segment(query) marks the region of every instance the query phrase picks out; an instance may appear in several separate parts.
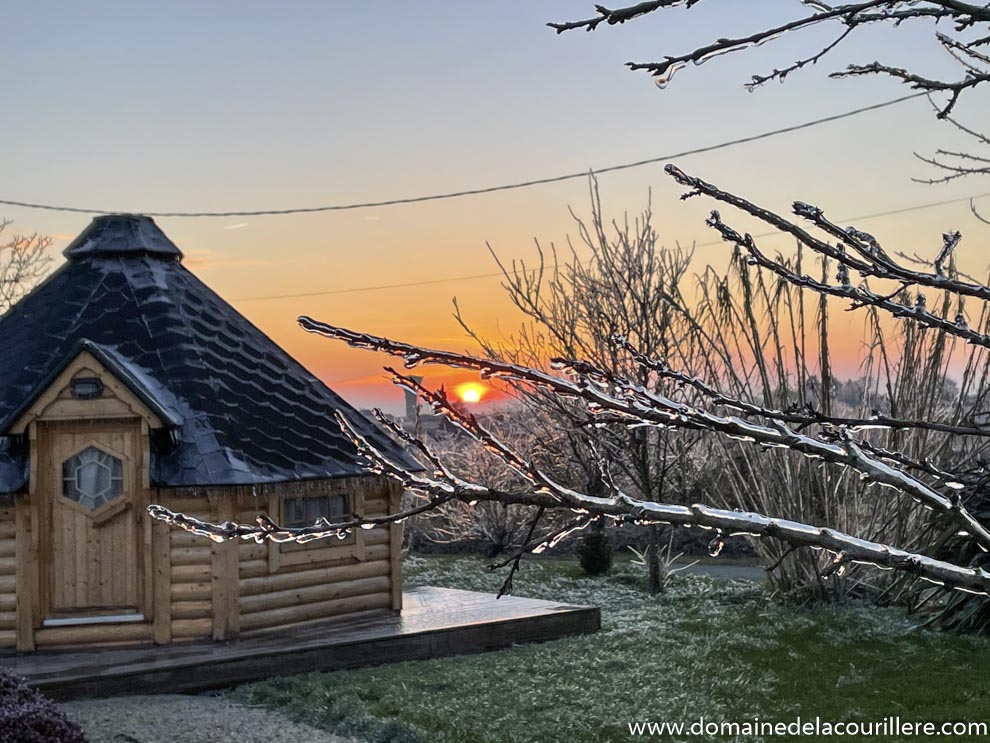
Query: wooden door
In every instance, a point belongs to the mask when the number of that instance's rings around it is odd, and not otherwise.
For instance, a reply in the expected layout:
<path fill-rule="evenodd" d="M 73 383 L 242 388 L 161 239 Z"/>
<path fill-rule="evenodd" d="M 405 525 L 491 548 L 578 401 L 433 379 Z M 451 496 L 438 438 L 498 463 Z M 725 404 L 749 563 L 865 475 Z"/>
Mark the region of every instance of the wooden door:
<path fill-rule="evenodd" d="M 142 550 L 138 549 L 138 522 L 142 508 L 138 478 L 140 427 L 116 422 L 101 426 L 96 420 L 78 424 L 50 424 L 38 443 L 48 451 L 40 451 L 39 464 L 46 469 L 42 497 L 46 500 L 44 511 L 48 525 L 45 554 L 48 565 L 42 594 L 47 598 L 45 616 L 53 618 L 117 615 L 139 615 L 142 602 Z"/>

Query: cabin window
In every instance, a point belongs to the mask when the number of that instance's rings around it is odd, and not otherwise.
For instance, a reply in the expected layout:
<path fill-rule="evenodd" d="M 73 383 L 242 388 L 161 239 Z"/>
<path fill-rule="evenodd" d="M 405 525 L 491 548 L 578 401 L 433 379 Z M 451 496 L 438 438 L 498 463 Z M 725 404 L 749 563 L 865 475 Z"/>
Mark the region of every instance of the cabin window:
<path fill-rule="evenodd" d="M 322 516 L 332 523 L 343 521 L 347 519 L 350 512 L 349 499 L 346 494 L 327 495 L 304 497 L 286 497 L 284 503 L 283 526 L 291 528 L 297 528 L 311 526 Z"/>
<path fill-rule="evenodd" d="M 284 497 L 282 504 L 282 525 L 289 528 L 300 528 L 312 526 L 319 518 L 324 517 L 332 523 L 349 520 L 352 513 L 352 503 L 348 494 L 334 494 L 299 497 Z M 351 548 L 355 542 L 355 536 L 353 531 L 343 539 L 332 537 L 301 543 L 283 543 L 277 546 L 278 552 L 291 557 L 293 553 L 321 554 L 327 552 L 327 559 L 334 559 L 333 554 L 342 547 Z"/>
<path fill-rule="evenodd" d="M 123 495 L 123 464 L 121 460 L 95 447 L 91 446 L 67 460 L 63 464 L 63 493 L 64 497 L 86 508 L 94 510 L 107 504 Z"/>
<path fill-rule="evenodd" d="M 332 486 L 333 493 L 316 493 L 304 496 L 292 495 L 279 496 L 273 494 L 270 507 L 273 514 L 278 514 L 278 522 L 288 528 L 300 528 L 311 527 L 322 517 L 333 523 L 347 522 L 356 516 L 364 515 L 364 495 L 361 491 L 353 492 L 338 486 Z M 343 538 L 334 535 L 301 543 L 295 542 L 271 543 L 269 547 L 270 568 L 273 573 L 284 567 L 305 564 L 313 565 L 340 560 L 365 560 L 365 531 L 359 528 L 349 530 Z"/>
<path fill-rule="evenodd" d="M 102 396 L 103 392 L 103 382 L 98 378 L 87 378 L 75 378 L 71 384 L 71 393 L 73 398 L 81 400 L 89 400 L 96 399 Z"/>

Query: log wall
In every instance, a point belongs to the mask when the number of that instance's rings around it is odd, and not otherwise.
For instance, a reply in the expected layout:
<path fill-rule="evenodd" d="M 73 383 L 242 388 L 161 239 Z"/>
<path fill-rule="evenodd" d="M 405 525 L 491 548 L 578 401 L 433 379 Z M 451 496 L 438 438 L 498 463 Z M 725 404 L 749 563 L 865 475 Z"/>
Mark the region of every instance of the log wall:
<path fill-rule="evenodd" d="M 176 528 L 168 528 L 169 555 L 168 592 L 169 630 L 166 636 L 159 636 L 158 641 L 197 639 L 211 637 L 213 624 L 212 583 L 212 542 L 207 538 Z M 182 497 L 167 495 L 161 492 L 159 503 L 169 508 L 199 519 L 211 521 L 216 519 L 218 498 L 205 495 Z"/>
<path fill-rule="evenodd" d="M 401 528 L 384 526 L 368 530 L 360 529 L 346 541 L 322 540 L 302 546 L 289 545 L 242 543 L 239 548 L 239 631 L 246 633 L 317 620 L 355 612 L 400 608 L 401 581 L 394 572 L 401 549 Z M 381 478 L 364 477 L 333 481 L 319 484 L 328 493 L 349 493 L 353 510 L 367 517 L 387 515 L 399 507 L 396 486 Z M 236 519 L 242 522 L 252 522 L 258 512 L 258 500 L 249 497 L 239 499 Z M 274 516 L 279 504 L 269 502 L 269 511 Z"/>
<path fill-rule="evenodd" d="M 17 635 L 18 585 L 18 563 L 34 540 L 30 531 L 18 535 L 17 508 L 0 505 L 0 647 L 60 646 L 149 642 L 160 644 L 198 639 L 235 640 L 239 635 L 358 612 L 401 608 L 401 579 L 399 572 L 402 526 L 396 525 L 357 530 L 348 540 L 322 540 L 303 545 L 260 544 L 248 541 L 218 543 L 157 521 L 146 530 L 150 556 L 148 571 L 149 613 L 147 622 L 41 627 L 39 622 L 19 644 Z M 251 524 L 262 511 L 279 519 L 282 497 L 347 492 L 354 510 L 368 517 L 397 512 L 402 489 L 382 478 L 366 477 L 258 488 L 214 488 L 183 491 L 163 490 L 151 493 L 151 501 L 196 518 L 215 522 L 233 520 Z M 31 604 L 22 600 L 22 611 Z"/>
<path fill-rule="evenodd" d="M 0 507 L 0 647 L 12 647 L 16 645 L 16 531 L 15 510 L 12 506 Z"/>

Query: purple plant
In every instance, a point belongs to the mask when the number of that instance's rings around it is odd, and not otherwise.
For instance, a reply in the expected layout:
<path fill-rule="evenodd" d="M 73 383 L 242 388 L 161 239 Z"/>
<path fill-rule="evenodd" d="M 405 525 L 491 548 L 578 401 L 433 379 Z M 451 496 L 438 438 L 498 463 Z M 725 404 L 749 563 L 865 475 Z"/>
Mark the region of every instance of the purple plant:
<path fill-rule="evenodd" d="M 87 737 L 79 726 L 70 720 L 56 704 L 38 691 L 28 686 L 25 680 L 0 668 L 0 743 L 87 743 Z"/>

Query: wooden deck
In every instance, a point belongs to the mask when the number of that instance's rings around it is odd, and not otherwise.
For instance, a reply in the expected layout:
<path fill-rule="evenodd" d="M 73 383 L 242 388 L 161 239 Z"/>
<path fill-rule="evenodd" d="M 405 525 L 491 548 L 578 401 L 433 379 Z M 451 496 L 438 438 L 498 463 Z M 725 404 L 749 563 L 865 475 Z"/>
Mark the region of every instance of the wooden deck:
<path fill-rule="evenodd" d="M 424 586 L 405 592 L 402 614 L 378 612 L 256 633 L 232 643 L 200 641 L 163 646 L 146 645 L 79 650 L 42 650 L 27 654 L 0 651 L 0 667 L 8 667 L 59 700 L 128 694 L 200 691 L 225 687 L 262 678 L 320 670 L 330 670 L 485 651 L 524 642 L 542 641 L 597 631 L 601 625 L 599 609 L 509 596 L 496 600 L 494 595 Z"/>

